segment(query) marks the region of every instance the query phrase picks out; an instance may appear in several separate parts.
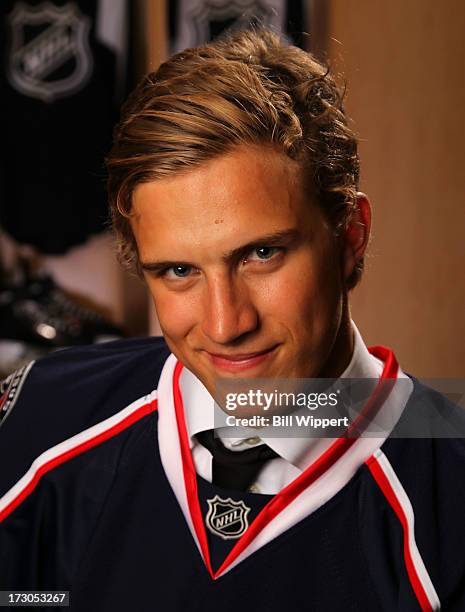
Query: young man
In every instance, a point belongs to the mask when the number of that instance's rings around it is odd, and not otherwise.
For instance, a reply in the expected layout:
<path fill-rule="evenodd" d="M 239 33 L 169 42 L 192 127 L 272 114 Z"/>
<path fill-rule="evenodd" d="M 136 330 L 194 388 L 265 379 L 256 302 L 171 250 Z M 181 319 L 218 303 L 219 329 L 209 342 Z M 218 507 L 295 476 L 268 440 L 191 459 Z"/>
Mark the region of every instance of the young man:
<path fill-rule="evenodd" d="M 303 51 L 282 45 L 270 31 L 237 33 L 225 40 L 177 54 L 144 80 L 125 105 L 108 161 L 110 205 L 121 259 L 143 273 L 153 298 L 165 339 L 139 339 L 59 352 L 12 376 L 5 386 L 0 454 L 0 589 L 69 589 L 72 610 L 377 610 L 465 610 L 464 440 L 400 439 L 394 433 L 416 413 L 447 415 L 455 410 L 447 401 L 404 374 L 391 351 L 383 347 L 367 348 L 350 318 L 348 295 L 359 279 L 370 230 L 370 207 L 367 198 L 357 191 L 358 165 L 356 141 L 346 122 L 339 91 L 324 67 Z M 213 407 L 219 378 L 234 382 L 238 379 L 374 379 L 379 382 L 365 404 L 366 415 L 387 415 L 390 425 L 377 435 L 310 438 L 271 437 L 267 428 L 240 437 L 214 430 Z"/>

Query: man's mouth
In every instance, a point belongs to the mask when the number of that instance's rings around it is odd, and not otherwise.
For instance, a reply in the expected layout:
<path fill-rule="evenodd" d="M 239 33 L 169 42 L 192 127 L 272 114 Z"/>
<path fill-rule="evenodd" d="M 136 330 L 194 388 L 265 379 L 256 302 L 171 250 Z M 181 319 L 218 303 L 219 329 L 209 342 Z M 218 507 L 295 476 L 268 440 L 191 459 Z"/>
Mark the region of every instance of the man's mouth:
<path fill-rule="evenodd" d="M 212 363 L 216 368 L 231 372 L 238 372 L 252 368 L 262 363 L 271 357 L 278 345 L 274 345 L 273 347 L 260 351 L 248 353 L 229 354 L 223 353 L 207 353 Z"/>

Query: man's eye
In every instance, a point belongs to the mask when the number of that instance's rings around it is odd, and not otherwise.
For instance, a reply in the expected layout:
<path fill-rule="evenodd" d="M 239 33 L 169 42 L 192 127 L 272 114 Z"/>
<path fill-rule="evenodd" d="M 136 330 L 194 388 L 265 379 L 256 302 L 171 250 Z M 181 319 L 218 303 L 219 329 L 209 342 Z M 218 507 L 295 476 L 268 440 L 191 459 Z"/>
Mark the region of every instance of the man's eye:
<path fill-rule="evenodd" d="M 167 278 L 183 278 L 188 277 L 192 269 L 191 266 L 179 264 L 179 265 L 172 266 L 164 271 L 164 276 Z"/>
<path fill-rule="evenodd" d="M 270 259 L 279 251 L 278 247 L 261 246 L 256 248 L 252 250 L 250 254 L 246 259 L 249 260 L 266 260 Z"/>

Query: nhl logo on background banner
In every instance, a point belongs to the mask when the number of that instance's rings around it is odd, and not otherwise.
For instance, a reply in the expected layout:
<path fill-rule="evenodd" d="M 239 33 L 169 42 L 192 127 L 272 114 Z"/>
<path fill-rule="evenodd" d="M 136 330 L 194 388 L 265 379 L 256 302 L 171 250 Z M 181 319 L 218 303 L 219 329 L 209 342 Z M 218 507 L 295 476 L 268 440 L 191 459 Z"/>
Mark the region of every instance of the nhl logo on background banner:
<path fill-rule="evenodd" d="M 90 19 L 81 13 L 74 1 L 60 7 L 47 1 L 33 6 L 19 1 L 8 17 L 10 26 L 11 40 L 8 61 L 8 78 L 12 87 L 24 95 L 40 99 L 46 102 L 52 102 L 58 98 L 72 95 L 86 84 L 92 72 L 93 62 L 89 46 Z"/>
<path fill-rule="evenodd" d="M 247 516 L 250 510 L 242 500 L 237 502 L 232 500 L 231 498 L 223 499 L 216 495 L 213 499 L 207 499 L 209 509 L 206 518 L 206 524 L 209 530 L 214 534 L 226 540 L 229 539 L 239 538 L 246 530 L 248 526 Z"/>
<path fill-rule="evenodd" d="M 185 48 L 199 45 L 213 39 L 222 34 L 226 29 L 243 28 L 257 20 L 279 32 L 284 31 L 285 0 L 179 0 L 179 6 L 177 24 L 177 34 L 172 51 L 179 51 Z"/>

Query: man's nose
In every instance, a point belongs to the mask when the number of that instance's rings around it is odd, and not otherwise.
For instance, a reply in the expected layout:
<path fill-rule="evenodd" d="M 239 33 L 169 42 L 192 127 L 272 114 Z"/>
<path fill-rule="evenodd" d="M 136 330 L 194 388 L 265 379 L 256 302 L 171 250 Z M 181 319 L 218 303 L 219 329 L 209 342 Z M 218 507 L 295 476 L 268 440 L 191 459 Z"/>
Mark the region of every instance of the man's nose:
<path fill-rule="evenodd" d="M 225 344 L 233 342 L 245 334 L 253 331 L 257 328 L 259 320 L 259 314 L 252 300 L 248 287 L 237 279 L 226 275 L 221 275 L 207 282 L 204 300 L 202 330 L 211 341 L 218 344 Z"/>

